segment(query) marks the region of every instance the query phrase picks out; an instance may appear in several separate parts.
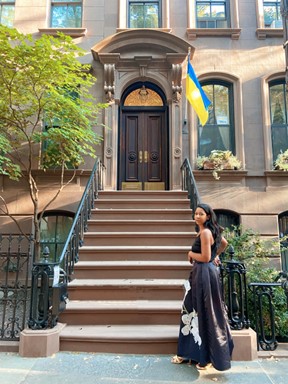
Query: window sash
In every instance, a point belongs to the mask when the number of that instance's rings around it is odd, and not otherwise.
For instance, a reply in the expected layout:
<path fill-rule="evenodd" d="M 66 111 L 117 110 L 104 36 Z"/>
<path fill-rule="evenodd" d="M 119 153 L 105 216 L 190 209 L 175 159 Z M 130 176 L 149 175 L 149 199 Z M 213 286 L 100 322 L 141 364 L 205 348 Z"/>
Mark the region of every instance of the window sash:
<path fill-rule="evenodd" d="M 197 28 L 231 28 L 230 14 L 229 1 L 223 0 L 222 1 L 216 0 L 197 0 L 196 3 L 196 24 Z"/>
<path fill-rule="evenodd" d="M 232 85 L 220 82 L 221 83 L 216 82 L 212 83 L 203 83 L 202 87 L 205 92 L 212 103 L 209 109 L 209 116 L 208 121 L 204 127 L 202 127 L 198 119 L 198 156 L 208 156 L 212 150 L 230 150 L 233 154 L 235 151 L 235 136 L 233 104 Z"/>
<path fill-rule="evenodd" d="M 273 157 L 273 161 L 275 161 L 279 153 L 284 152 L 288 147 L 288 117 L 287 113 L 288 97 L 286 90 L 286 87 L 283 81 L 279 82 L 270 83 L 269 90 L 269 94 L 271 129 L 272 149 Z"/>
<path fill-rule="evenodd" d="M 161 25 L 161 1 L 150 0 L 142 1 L 134 1 L 128 1 L 128 28 L 159 28 Z"/>
<path fill-rule="evenodd" d="M 66 1 L 56 0 L 58 1 L 52 1 L 51 14 L 51 27 L 58 28 L 80 28 L 82 25 L 82 2 L 74 0 Z"/>
<path fill-rule="evenodd" d="M 281 2 L 280 0 L 276 1 L 263 1 L 263 5 L 264 21 L 265 28 L 282 28 L 283 23 L 282 22 L 282 18 L 281 11 L 280 6 L 281 8 Z"/>
<path fill-rule="evenodd" d="M 13 1 L 9 1 L 5 2 L 4 0 L 1 2 L 0 3 L 0 24 L 1 24 L 8 27 L 13 27 L 14 18 L 15 12 L 15 2 Z"/>

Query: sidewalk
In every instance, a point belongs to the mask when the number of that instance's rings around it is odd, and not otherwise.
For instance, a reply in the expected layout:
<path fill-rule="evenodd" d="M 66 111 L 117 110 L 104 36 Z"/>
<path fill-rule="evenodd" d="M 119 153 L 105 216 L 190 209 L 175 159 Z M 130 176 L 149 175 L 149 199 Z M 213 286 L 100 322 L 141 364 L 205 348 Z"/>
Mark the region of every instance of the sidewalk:
<path fill-rule="evenodd" d="M 231 370 L 223 372 L 217 371 L 213 368 L 198 372 L 194 365 L 190 366 L 186 364 L 176 365 L 170 363 L 171 355 L 124 355 L 60 352 L 50 357 L 42 358 L 24 358 L 15 353 L 0 352 L 0 384 L 106 384 L 174 384 L 178 383 L 185 384 L 197 383 L 206 384 L 210 383 L 253 384 L 288 384 L 288 348 L 286 344 L 276 352 L 259 358 L 253 361 L 243 362 L 233 361 Z"/>

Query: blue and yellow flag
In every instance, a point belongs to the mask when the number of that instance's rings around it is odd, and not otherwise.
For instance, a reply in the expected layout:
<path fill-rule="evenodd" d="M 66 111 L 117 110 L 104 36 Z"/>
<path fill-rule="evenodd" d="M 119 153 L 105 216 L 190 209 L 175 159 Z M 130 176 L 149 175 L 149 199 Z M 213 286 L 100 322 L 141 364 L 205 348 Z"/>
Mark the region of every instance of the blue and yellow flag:
<path fill-rule="evenodd" d="M 197 114 L 203 127 L 205 125 L 208 119 L 208 108 L 211 102 L 206 95 L 201 86 L 197 78 L 193 68 L 190 62 L 190 58 L 188 54 L 188 63 L 186 81 L 186 96 L 192 106 Z"/>

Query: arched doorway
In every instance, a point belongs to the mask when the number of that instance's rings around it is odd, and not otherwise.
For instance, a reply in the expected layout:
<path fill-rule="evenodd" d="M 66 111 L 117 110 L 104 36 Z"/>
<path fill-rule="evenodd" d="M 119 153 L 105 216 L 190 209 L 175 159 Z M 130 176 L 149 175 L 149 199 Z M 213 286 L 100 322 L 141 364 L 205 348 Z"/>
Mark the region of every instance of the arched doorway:
<path fill-rule="evenodd" d="M 150 82 L 136 82 L 124 91 L 121 100 L 119 122 L 118 183 L 118 189 L 147 190 L 167 190 L 169 185 L 168 174 L 169 176 L 168 145 L 169 141 L 168 134 L 168 110 L 166 98 L 162 90 L 157 86 Z"/>

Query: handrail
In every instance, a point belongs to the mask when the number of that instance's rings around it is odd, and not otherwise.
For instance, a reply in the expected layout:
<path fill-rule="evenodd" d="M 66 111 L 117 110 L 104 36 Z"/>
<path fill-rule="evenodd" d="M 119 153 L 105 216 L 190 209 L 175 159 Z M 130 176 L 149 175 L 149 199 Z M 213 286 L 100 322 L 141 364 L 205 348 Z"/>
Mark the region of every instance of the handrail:
<path fill-rule="evenodd" d="M 186 158 L 183 163 L 180 169 L 181 169 L 182 175 L 182 190 L 187 190 L 188 192 L 188 197 L 190 200 L 190 207 L 194 213 L 196 209 L 196 208 L 199 203 L 201 203 L 201 200 L 193 173 L 189 160 Z"/>
<path fill-rule="evenodd" d="M 37 329 L 52 328 L 56 325 L 59 313 L 65 309 L 67 298 L 68 300 L 67 287 L 67 283 L 74 271 L 74 266 L 77 262 L 79 258 L 79 249 L 82 245 L 84 240 L 84 232 L 87 231 L 87 226 L 94 204 L 95 199 L 97 199 L 99 190 L 103 190 L 104 180 L 104 174 L 105 166 L 97 159 L 93 168 L 85 189 L 75 214 L 73 222 L 58 262 L 49 262 L 49 248 L 45 246 L 42 262 L 33 262 L 32 275 L 30 316 L 28 322 L 28 326 L 33 329 Z"/>

